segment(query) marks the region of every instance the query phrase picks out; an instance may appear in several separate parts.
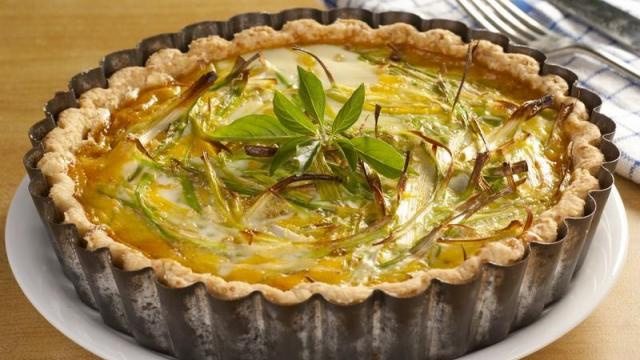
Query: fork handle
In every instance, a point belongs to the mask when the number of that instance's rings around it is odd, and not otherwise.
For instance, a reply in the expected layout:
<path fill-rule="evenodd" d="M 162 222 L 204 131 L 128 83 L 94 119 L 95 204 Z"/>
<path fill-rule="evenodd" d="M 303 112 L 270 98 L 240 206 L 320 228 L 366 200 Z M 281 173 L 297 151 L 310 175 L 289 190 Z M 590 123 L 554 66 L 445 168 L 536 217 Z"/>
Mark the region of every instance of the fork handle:
<path fill-rule="evenodd" d="M 607 52 L 599 51 L 588 45 L 579 43 L 575 43 L 570 45 L 553 50 L 548 52 L 549 55 L 559 54 L 571 50 L 577 50 L 591 55 L 629 77 L 640 79 L 640 70 L 632 66 L 628 63 L 613 55 Z"/>

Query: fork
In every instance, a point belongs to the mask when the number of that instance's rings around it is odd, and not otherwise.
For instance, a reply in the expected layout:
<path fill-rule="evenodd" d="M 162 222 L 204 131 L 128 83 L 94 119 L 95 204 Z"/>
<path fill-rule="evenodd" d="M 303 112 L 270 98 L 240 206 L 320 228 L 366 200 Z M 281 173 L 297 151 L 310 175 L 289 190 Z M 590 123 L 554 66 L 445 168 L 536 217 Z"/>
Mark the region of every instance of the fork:
<path fill-rule="evenodd" d="M 457 0 L 463 9 L 472 17 L 482 25 L 489 30 L 505 34 L 512 40 L 520 44 L 529 46 L 540 50 L 548 55 L 554 55 L 568 52 L 573 50 L 593 56 L 628 76 L 640 79 L 640 71 L 617 57 L 607 52 L 599 51 L 589 45 L 558 34 L 549 30 L 542 24 L 528 15 L 508 0 Z"/>

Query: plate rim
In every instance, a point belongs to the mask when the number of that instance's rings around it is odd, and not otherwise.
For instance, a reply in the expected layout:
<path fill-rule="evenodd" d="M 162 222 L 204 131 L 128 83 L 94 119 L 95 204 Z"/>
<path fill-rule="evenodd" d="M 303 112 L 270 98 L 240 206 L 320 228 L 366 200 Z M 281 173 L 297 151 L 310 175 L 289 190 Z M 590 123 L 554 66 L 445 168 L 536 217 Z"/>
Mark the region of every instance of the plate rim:
<path fill-rule="evenodd" d="M 615 241 L 619 244 L 616 259 L 602 289 L 594 295 L 595 299 L 589 306 L 562 326 L 555 326 L 533 345 L 526 346 L 510 354 L 510 358 L 517 359 L 533 353 L 555 341 L 576 327 L 592 314 L 611 291 L 619 278 L 627 259 L 629 242 L 629 231 L 626 210 L 616 186 L 614 183 L 606 206 L 614 206 L 614 211 L 620 214 L 618 221 L 620 222 L 620 238 Z M 30 200 L 27 188 L 29 179 L 25 176 L 21 181 L 14 194 L 10 203 L 5 224 L 5 250 L 11 271 L 20 289 L 30 303 L 52 326 L 66 337 L 89 352 L 103 358 L 114 358 L 115 354 L 100 347 L 96 347 L 94 343 L 78 336 L 70 328 L 68 324 L 53 316 L 30 289 L 25 290 L 26 286 L 25 280 L 21 274 L 16 275 L 18 267 L 16 263 L 15 253 L 16 249 L 15 240 L 9 240 L 16 235 L 8 235 L 19 226 L 14 219 L 21 201 L 26 201 L 35 213 L 35 206 Z M 176 359 L 139 345 L 131 336 L 119 332 L 102 323 L 100 327 L 127 343 L 132 348 L 127 350 L 136 352 L 150 359 Z M 483 359 L 487 356 L 496 356 L 492 352 L 518 334 L 526 333 L 531 326 L 543 320 L 544 315 L 532 324 L 510 333 L 508 337 L 497 343 L 468 353 L 458 359 L 465 360 Z M 70 281 L 63 276 L 63 281 L 68 283 L 74 297 L 81 306 L 84 313 L 92 312 L 86 316 L 100 317 L 99 312 L 82 303 L 76 294 Z M 571 286 L 565 297 L 545 310 L 545 314 L 552 311 L 561 302 L 575 289 Z M 122 359 L 136 359 L 139 357 L 131 357 L 121 352 L 117 358 Z M 58 275 L 63 275 L 56 258 Z M 45 227 L 38 219 L 37 223 Z M 49 249 L 52 256 L 54 249 Z M 97 325 L 86 322 L 93 327 Z M 42 229 L 44 235 L 46 230 Z"/>

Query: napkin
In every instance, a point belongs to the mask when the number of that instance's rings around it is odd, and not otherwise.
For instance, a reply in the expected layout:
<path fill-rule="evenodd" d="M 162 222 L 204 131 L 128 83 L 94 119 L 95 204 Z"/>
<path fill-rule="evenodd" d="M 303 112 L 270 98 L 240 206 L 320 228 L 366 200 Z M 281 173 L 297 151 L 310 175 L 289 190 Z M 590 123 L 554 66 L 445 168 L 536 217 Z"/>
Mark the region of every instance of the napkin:
<path fill-rule="evenodd" d="M 618 124 L 614 142 L 622 153 L 616 169 L 617 173 L 640 184 L 640 79 L 628 78 L 616 72 L 608 66 L 587 55 L 570 53 L 565 55 L 551 57 L 549 61 L 572 69 L 580 77 L 580 86 L 590 89 L 603 98 L 602 113 L 613 119 Z M 602 44 L 611 45 L 614 55 L 640 69 L 640 57 L 615 47 L 617 43 L 605 35 L 576 19 L 563 13 L 546 1 L 518 0 L 513 2 L 521 9 L 554 31 L 597 47 Z M 393 1 L 377 0 L 325 0 L 325 4 L 330 7 L 359 7 L 378 12 L 394 10 L 412 12 L 426 18 L 444 18 L 463 21 L 473 27 L 481 27 L 459 5 L 455 0 L 397 0 Z M 609 0 L 607 1 L 635 16 L 640 17 L 640 8 L 637 1 Z"/>

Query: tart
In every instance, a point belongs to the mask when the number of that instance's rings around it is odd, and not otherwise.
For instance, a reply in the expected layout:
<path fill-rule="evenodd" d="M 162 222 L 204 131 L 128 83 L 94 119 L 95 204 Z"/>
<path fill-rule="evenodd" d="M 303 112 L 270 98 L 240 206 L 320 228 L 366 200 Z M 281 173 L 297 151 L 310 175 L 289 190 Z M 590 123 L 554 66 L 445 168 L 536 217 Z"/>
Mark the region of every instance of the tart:
<path fill-rule="evenodd" d="M 135 48 L 106 55 L 99 67 L 72 77 L 68 92 L 59 92 L 45 105 L 45 119 L 35 124 L 29 133 L 33 146 L 23 160 L 30 179 L 29 189 L 64 271 L 83 302 L 99 311 L 106 325 L 133 336 L 141 345 L 184 359 L 235 358 L 452 358 L 502 340 L 513 330 L 533 322 L 549 304 L 563 296 L 584 259 L 614 180 L 612 175 L 619 153 L 611 141 L 616 125 L 599 111 L 600 97 L 576 85 L 577 77 L 569 70 L 547 63 L 542 52 L 509 43 L 506 37 L 445 19 L 425 19 L 403 12 L 372 13 L 361 9 L 290 9 L 277 14 L 241 14 L 225 22 L 205 22 L 187 26 L 180 32 L 149 37 Z"/>
<path fill-rule="evenodd" d="M 583 215 L 588 192 L 599 188 L 596 176 L 605 158 L 597 146 L 601 136 L 581 101 L 568 95 L 568 84 L 556 75 L 540 75 L 539 63 L 527 55 L 507 53 L 499 46 L 481 39 L 466 43 L 456 34 L 442 28 L 421 32 L 402 22 L 373 29 L 360 20 L 339 20 L 327 26 L 307 19 L 286 22 L 280 30 L 261 25 L 237 33 L 231 41 L 213 35 L 192 41 L 187 52 L 164 48 L 151 55 L 144 66 L 123 68 L 110 76 L 107 87 L 88 90 L 79 97 L 79 106 L 60 112 L 57 126 L 43 139 L 44 154 L 37 164 L 51 186 L 49 195 L 67 223 L 76 225 L 89 250 L 108 247 L 115 264 L 126 271 L 151 267 L 163 284 L 178 288 L 201 282 L 218 299 L 238 299 L 258 290 L 274 304 L 299 304 L 316 293 L 337 304 L 358 304 L 378 290 L 402 299 L 424 292 L 435 278 L 451 284 L 466 283 L 478 275 L 485 263 L 508 265 L 522 260 L 530 242 L 553 243 L 564 219 Z"/>

